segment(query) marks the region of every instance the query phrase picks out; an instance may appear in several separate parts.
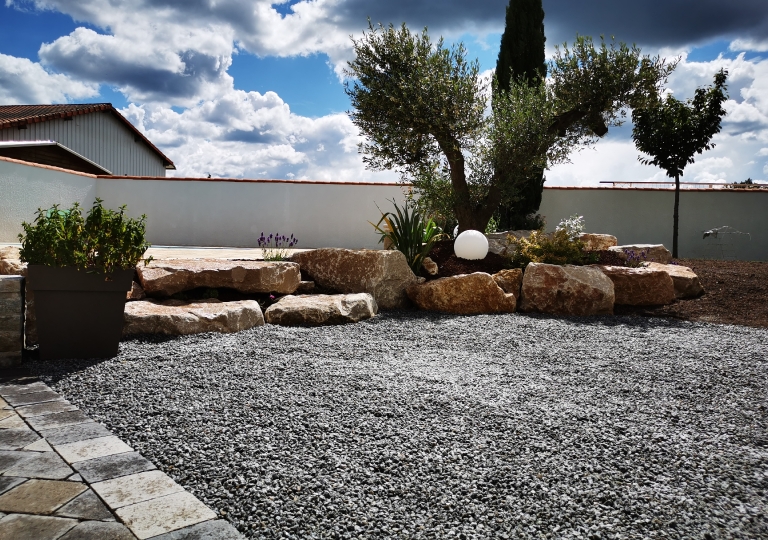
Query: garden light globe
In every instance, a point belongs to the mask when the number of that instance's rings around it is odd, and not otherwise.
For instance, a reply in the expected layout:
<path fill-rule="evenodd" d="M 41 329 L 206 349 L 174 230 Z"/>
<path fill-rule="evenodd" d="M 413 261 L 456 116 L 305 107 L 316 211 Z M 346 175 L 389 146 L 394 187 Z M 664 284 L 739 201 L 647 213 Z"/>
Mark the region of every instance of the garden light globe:
<path fill-rule="evenodd" d="M 467 230 L 458 235 L 454 243 L 454 250 L 457 257 L 469 260 L 477 260 L 484 259 L 488 252 L 488 241 L 484 234 L 476 230 Z"/>

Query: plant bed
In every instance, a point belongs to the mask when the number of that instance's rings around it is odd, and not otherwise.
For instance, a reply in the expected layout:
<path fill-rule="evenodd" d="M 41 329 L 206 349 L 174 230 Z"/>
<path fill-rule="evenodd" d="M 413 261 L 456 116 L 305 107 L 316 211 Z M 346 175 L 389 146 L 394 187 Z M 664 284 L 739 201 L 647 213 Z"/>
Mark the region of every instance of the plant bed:
<path fill-rule="evenodd" d="M 422 269 L 421 274 L 428 280 L 464 274 L 468 274 L 476 272 L 484 272 L 491 275 L 505 268 L 510 268 L 510 261 L 505 257 L 489 252 L 485 258 L 481 260 L 468 260 L 457 257 L 454 252 L 453 240 L 436 241 L 428 256 L 438 265 L 438 274 L 433 276 Z"/>

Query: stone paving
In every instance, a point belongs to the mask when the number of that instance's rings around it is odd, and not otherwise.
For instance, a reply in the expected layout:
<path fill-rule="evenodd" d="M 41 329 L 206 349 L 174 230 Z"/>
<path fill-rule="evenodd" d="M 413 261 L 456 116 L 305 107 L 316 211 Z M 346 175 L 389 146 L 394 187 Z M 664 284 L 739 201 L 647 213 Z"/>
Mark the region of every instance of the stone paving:
<path fill-rule="evenodd" d="M 227 521 L 219 520 L 214 512 L 104 427 L 89 418 L 39 380 L 27 377 L 20 377 L 5 383 L 0 382 L 0 540 L 204 540 L 231 540 L 244 538 Z"/>

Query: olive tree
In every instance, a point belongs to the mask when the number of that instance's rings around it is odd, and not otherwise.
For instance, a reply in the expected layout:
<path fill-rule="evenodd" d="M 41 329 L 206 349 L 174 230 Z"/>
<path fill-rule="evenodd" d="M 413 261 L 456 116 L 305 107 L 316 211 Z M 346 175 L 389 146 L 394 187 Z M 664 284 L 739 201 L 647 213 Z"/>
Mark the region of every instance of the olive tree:
<path fill-rule="evenodd" d="M 348 63 L 345 90 L 352 102 L 351 120 L 367 138 L 359 147 L 367 167 L 376 170 L 397 169 L 404 180 L 412 182 L 420 197 L 450 205 L 461 231 L 469 229 L 483 230 L 502 200 L 514 201 L 533 170 L 567 160 L 568 152 L 605 134 L 610 126 L 621 124 L 625 106 L 639 104 L 655 96 L 672 67 L 657 58 L 642 57 L 638 48 L 603 43 L 597 49 L 590 38 L 578 37 L 572 48 L 558 48 L 550 67 L 551 80 L 545 85 L 528 85 L 525 79 L 511 81 L 509 91 L 496 91 L 490 113 L 486 114 L 490 83 L 480 79 L 478 61 L 468 62 L 463 44 L 445 47 L 442 38 L 433 44 L 426 29 L 415 35 L 405 26 L 373 26 L 369 21 L 369 30 L 353 43 L 356 58 Z"/>
<path fill-rule="evenodd" d="M 683 102 L 670 95 L 665 98 L 660 98 L 632 111 L 633 127 L 633 139 L 638 150 L 650 156 L 637 158 L 644 164 L 655 165 L 665 170 L 668 177 L 675 179 L 675 191 L 673 217 L 673 257 L 678 258 L 678 248 L 680 177 L 688 164 L 694 163 L 695 154 L 711 149 L 716 145 L 711 142 L 713 136 L 721 131 L 721 119 L 727 113 L 722 106 L 728 97 L 726 90 L 727 71 L 721 69 L 714 77 L 714 86 L 696 89 L 694 98 Z"/>

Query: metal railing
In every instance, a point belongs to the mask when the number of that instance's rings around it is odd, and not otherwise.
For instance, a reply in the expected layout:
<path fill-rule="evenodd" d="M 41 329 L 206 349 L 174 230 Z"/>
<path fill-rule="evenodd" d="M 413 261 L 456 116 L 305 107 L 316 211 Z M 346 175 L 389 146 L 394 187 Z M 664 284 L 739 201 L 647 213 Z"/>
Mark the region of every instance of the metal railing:
<path fill-rule="evenodd" d="M 726 189 L 743 190 L 768 189 L 768 184 L 760 184 L 756 183 L 750 184 L 738 184 L 723 182 L 680 182 L 681 189 L 700 189 L 704 188 L 711 189 Z M 634 181 L 633 181 L 600 181 L 599 184 L 609 184 L 613 187 L 626 189 L 634 187 L 652 188 L 659 189 L 674 189 L 675 182 Z"/>

